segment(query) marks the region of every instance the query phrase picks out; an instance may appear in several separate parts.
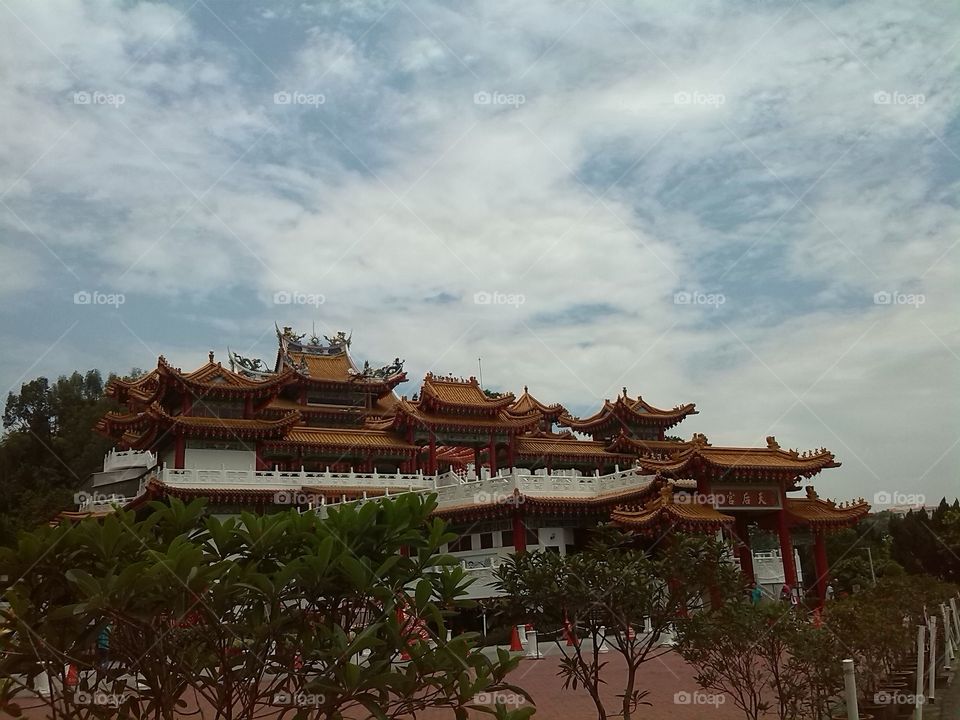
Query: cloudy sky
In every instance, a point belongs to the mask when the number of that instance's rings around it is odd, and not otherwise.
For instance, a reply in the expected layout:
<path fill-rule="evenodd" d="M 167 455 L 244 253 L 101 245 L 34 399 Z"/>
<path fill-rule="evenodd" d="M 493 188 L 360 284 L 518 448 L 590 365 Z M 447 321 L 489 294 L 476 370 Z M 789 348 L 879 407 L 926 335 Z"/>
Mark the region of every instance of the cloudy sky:
<path fill-rule="evenodd" d="M 584 415 L 625 387 L 658 406 L 695 401 L 701 413 L 681 425 L 680 433 L 704 432 L 713 444 L 762 445 L 769 434 L 786 447 L 829 447 L 844 464 L 816 480 L 822 495 L 873 498 L 876 491 L 957 495 L 960 458 L 958 264 L 960 7 L 953 2 L 635 2 L 623 0 L 453 4 L 412 0 L 324 2 L 0 0 L 0 383 L 4 392 L 29 378 L 97 367 L 106 372 L 153 366 L 159 353 L 188 370 L 230 348 L 273 362 L 275 322 L 324 333 L 352 329 L 354 356 L 376 363 L 406 357 L 412 395 L 424 371 L 474 375 L 481 356 L 484 385 L 501 391 L 523 389 Z"/>

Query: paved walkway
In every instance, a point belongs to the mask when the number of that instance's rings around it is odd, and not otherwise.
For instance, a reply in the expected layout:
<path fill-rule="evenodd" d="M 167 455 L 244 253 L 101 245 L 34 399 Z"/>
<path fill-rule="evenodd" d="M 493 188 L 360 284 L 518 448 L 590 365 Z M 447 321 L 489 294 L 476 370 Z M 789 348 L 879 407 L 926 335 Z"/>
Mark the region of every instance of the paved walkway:
<path fill-rule="evenodd" d="M 670 654 L 643 665 L 638 677 L 638 689 L 651 692 L 646 699 L 652 706 L 638 708 L 637 717 L 647 720 L 740 720 L 742 714 L 725 698 L 715 698 L 700 691 L 693 679 L 693 671 L 675 653 Z M 597 717 L 595 706 L 585 690 L 562 690 L 562 681 L 557 675 L 560 650 L 554 645 L 543 644 L 541 648 L 546 657 L 540 660 L 523 659 L 517 669 L 509 677 L 510 682 L 528 690 L 537 707 L 536 720 L 592 720 Z M 608 711 L 613 717 L 620 702 L 615 696 L 622 691 L 624 664 L 620 655 L 612 652 L 604 656 L 610 660 L 604 672 L 609 681 L 602 691 Z M 524 702 L 522 697 L 506 694 L 499 696 L 477 697 L 478 704 L 493 704 L 498 700 L 514 707 Z M 24 699 L 25 718 L 40 720 L 47 717 L 43 707 L 35 707 L 37 698 Z M 431 711 L 418 715 L 418 720 L 453 720 L 451 711 Z M 214 713 L 208 708 L 201 708 L 201 714 L 190 714 L 193 720 L 212 718 Z M 471 718 L 490 718 L 489 714 L 473 712 Z M 363 712 L 348 717 L 365 718 Z"/>

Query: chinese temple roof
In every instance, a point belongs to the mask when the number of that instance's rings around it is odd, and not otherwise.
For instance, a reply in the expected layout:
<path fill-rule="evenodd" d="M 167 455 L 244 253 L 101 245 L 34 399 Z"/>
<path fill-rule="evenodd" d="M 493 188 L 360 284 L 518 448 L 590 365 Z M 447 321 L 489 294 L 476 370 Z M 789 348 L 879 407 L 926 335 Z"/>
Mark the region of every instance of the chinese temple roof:
<path fill-rule="evenodd" d="M 660 490 L 659 495 L 639 508 L 617 507 L 611 514 L 611 520 L 616 524 L 631 530 L 647 533 L 661 532 L 670 529 L 699 532 L 713 531 L 734 524 L 735 517 L 721 513 L 710 505 L 692 502 L 678 502 L 674 494 L 675 487 L 671 484 L 666 484 Z"/>
<path fill-rule="evenodd" d="M 805 498 L 787 498 L 785 508 L 791 519 L 797 524 L 806 525 L 816 528 L 839 528 L 853 526 L 869 513 L 870 505 L 862 498 L 856 501 L 838 505 L 834 501 L 820 499 L 813 486 L 807 486 Z"/>
<path fill-rule="evenodd" d="M 607 450 L 607 443 L 596 441 L 562 437 L 552 434 L 531 434 L 518 436 L 516 443 L 516 452 L 518 457 L 538 457 L 603 459 L 612 463 L 619 461 L 625 468 L 633 463 L 633 456 L 625 454 L 612 453 Z"/>
<path fill-rule="evenodd" d="M 623 394 L 614 401 L 605 400 L 600 410 L 593 415 L 586 418 L 577 418 L 565 413 L 559 419 L 559 424 L 584 433 L 593 434 L 614 432 L 632 425 L 653 425 L 663 429 L 667 429 L 677 424 L 689 415 L 697 414 L 694 403 L 690 403 L 668 410 L 657 408 L 649 404 L 640 397 L 630 399 L 624 387 Z"/>
<path fill-rule="evenodd" d="M 611 511 L 625 501 L 641 499 L 650 495 L 654 490 L 654 480 L 652 476 L 648 481 L 638 483 L 630 487 L 611 490 L 585 497 L 581 495 L 554 495 L 528 494 L 516 490 L 512 495 L 500 495 L 487 491 L 479 491 L 472 501 L 465 501 L 458 504 L 442 505 L 435 510 L 433 515 L 459 521 L 497 518 L 512 514 L 514 508 L 522 506 L 525 513 L 532 514 L 588 514 Z"/>
<path fill-rule="evenodd" d="M 566 414 L 565 408 L 558 403 L 547 405 L 541 402 L 528 392 L 528 386 L 524 386 L 523 393 L 507 408 L 511 413 L 521 415 L 534 411 L 539 412 L 543 418 L 555 422 L 561 415 Z"/>
<path fill-rule="evenodd" d="M 277 328 L 278 348 L 275 370 L 278 374 L 287 369 L 294 371 L 298 377 L 312 384 L 360 387 L 366 392 L 380 395 L 385 394 L 407 379 L 402 362 L 398 357 L 392 363 L 380 368 L 374 368 L 365 362 L 362 368 L 355 364 L 349 353 L 351 337 L 340 331 L 333 338 L 325 337 L 322 342 L 316 335 L 304 342 L 305 335 L 296 335 L 289 326 L 282 329 Z"/>
<path fill-rule="evenodd" d="M 493 415 L 485 414 L 466 414 L 430 412 L 422 408 L 419 401 L 414 402 L 401 398 L 392 415 L 381 420 L 367 420 L 367 427 L 375 429 L 402 428 L 412 425 L 436 430 L 497 431 L 519 432 L 536 426 L 539 422 L 539 414 L 533 413 L 523 416 L 514 416 L 501 409 Z"/>
<path fill-rule="evenodd" d="M 705 466 L 724 472 L 732 470 L 745 471 L 768 471 L 781 472 L 797 476 L 810 477 L 823 469 L 840 466 L 833 454 L 825 449 L 800 453 L 796 450 L 783 450 L 772 436 L 767 438 L 767 448 L 712 447 L 703 434 L 695 434 L 691 441 L 669 457 L 657 458 L 640 456 L 638 463 L 646 469 L 667 474 L 674 474 Z"/>
<path fill-rule="evenodd" d="M 480 386 L 478 380 L 474 377 L 463 379 L 436 376 L 429 372 L 424 379 L 421 390 L 419 403 L 426 410 L 441 413 L 445 411 L 460 412 L 481 412 L 492 415 L 512 404 L 515 397 L 509 393 L 496 396 L 488 395 Z"/>
<path fill-rule="evenodd" d="M 233 397 L 247 395 L 260 396 L 272 393 L 278 388 L 292 379 L 293 373 L 288 371 L 256 379 L 231 371 L 213 360 L 213 352 L 208 355 L 208 362 L 192 372 L 185 373 L 180 369 L 173 366 L 161 355 L 158 360 L 157 375 L 159 379 L 180 386 L 196 395 Z"/>
<path fill-rule="evenodd" d="M 271 442 L 270 445 L 285 444 L 291 444 L 303 446 L 317 446 L 356 449 L 399 450 L 413 452 L 417 450 L 416 446 L 406 443 L 395 434 L 381 430 L 336 428 L 294 427 L 280 440 Z"/>
<path fill-rule="evenodd" d="M 120 433 L 120 439 L 128 446 L 140 449 L 147 446 L 160 428 L 171 430 L 175 434 L 181 434 L 192 437 L 217 437 L 224 436 L 230 439 L 264 439 L 281 437 L 302 419 L 300 413 L 293 411 L 276 420 L 170 415 L 158 402 L 154 402 L 143 411 L 134 413 L 107 412 L 95 425 L 96 431 L 114 438 Z"/>

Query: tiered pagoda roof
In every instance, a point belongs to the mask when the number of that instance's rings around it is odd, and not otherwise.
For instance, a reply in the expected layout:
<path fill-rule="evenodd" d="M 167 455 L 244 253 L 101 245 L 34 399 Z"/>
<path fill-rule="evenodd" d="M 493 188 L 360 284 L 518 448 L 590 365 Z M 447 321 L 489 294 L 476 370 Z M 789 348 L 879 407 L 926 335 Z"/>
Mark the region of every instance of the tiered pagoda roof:
<path fill-rule="evenodd" d="M 677 450 L 667 456 L 655 457 L 641 455 L 638 459 L 638 464 L 645 469 L 674 477 L 687 477 L 693 471 L 703 472 L 709 477 L 722 478 L 735 473 L 738 477 L 763 479 L 773 477 L 811 477 L 826 468 L 840 467 L 834 455 L 824 448 L 818 450 L 803 452 L 782 449 L 773 436 L 768 437 L 766 448 L 734 447 L 712 447 L 703 434 L 695 434 L 690 443 L 678 444 Z"/>
<path fill-rule="evenodd" d="M 710 505 L 692 502 L 678 502 L 673 484 L 669 483 L 662 486 L 658 495 L 640 507 L 620 506 L 611 513 L 611 520 L 616 524 L 628 529 L 647 534 L 659 533 L 671 529 L 704 533 L 731 526 L 735 521 L 735 517 L 720 512 Z"/>
<path fill-rule="evenodd" d="M 391 416 L 378 421 L 370 420 L 367 424 L 370 428 L 403 430 L 410 427 L 422 429 L 462 432 L 497 431 L 515 434 L 534 427 L 540 422 L 539 412 L 531 411 L 521 415 L 516 415 L 507 410 L 514 401 L 513 394 L 491 395 L 481 389 L 475 376 L 465 379 L 438 376 L 428 373 L 425 377 L 418 400 L 400 399 Z"/>
<path fill-rule="evenodd" d="M 649 404 L 640 397 L 630 398 L 627 394 L 627 390 L 623 387 L 623 394 L 613 401 L 605 400 L 600 410 L 593 415 L 586 418 L 577 418 L 565 413 L 559 417 L 558 423 L 573 430 L 591 435 L 596 439 L 611 438 L 625 430 L 629 432 L 637 426 L 647 426 L 662 432 L 678 424 L 688 416 L 697 413 L 693 403 L 678 406 L 668 410 L 655 407 Z"/>
<path fill-rule="evenodd" d="M 839 529 L 854 525 L 866 516 L 871 509 L 869 504 L 862 498 L 854 502 L 839 504 L 831 500 L 824 500 L 820 498 L 813 486 L 806 486 L 806 498 L 787 498 L 785 509 L 791 520 L 796 524 L 809 526 L 815 529 Z"/>
<path fill-rule="evenodd" d="M 557 462 L 567 461 L 578 462 L 585 461 L 595 463 L 599 461 L 611 464 L 619 464 L 624 467 L 629 467 L 634 463 L 635 455 L 610 451 L 607 443 L 599 441 L 577 439 L 571 433 L 558 433 L 534 432 L 517 437 L 516 454 L 520 465 L 532 459 L 541 461 L 548 457 Z"/>
<path fill-rule="evenodd" d="M 566 414 L 566 410 L 561 404 L 557 403 L 550 405 L 546 405 L 529 393 L 528 386 L 524 386 L 522 394 L 516 398 L 514 402 L 508 406 L 508 410 L 513 414 L 518 415 L 525 415 L 531 412 L 536 412 L 540 414 L 542 420 L 552 423 L 557 421 L 562 415 Z"/>
<path fill-rule="evenodd" d="M 332 338 L 324 337 L 325 343 L 315 336 L 304 342 L 304 335 L 297 335 L 287 326 L 281 331 L 278 327 L 277 334 L 279 344 L 275 369 L 277 374 L 289 369 L 310 386 L 357 390 L 377 396 L 385 395 L 408 378 L 403 370 L 403 362 L 398 357 L 392 363 L 380 368 L 373 368 L 367 363 L 361 368 L 354 363 L 348 351 L 351 343 L 351 338 L 341 331 Z"/>
<path fill-rule="evenodd" d="M 171 415 L 157 402 L 153 402 L 143 411 L 122 413 L 112 411 L 105 414 L 95 425 L 95 429 L 105 435 L 120 438 L 124 445 L 134 449 L 145 449 L 150 447 L 158 432 L 171 432 L 197 438 L 213 438 L 224 437 L 228 439 L 249 440 L 279 438 L 301 421 L 300 412 L 292 411 L 275 420 L 213 417 L 188 415 Z"/>

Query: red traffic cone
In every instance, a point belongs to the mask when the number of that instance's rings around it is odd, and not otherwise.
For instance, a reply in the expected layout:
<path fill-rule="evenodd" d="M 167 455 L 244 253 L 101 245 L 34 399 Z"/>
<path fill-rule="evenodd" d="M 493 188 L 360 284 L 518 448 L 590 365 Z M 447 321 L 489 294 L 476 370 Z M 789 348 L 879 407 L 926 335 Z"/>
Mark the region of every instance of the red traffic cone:
<path fill-rule="evenodd" d="M 510 651 L 523 651 L 523 647 L 521 643 L 517 627 L 515 624 L 512 628 L 510 646 Z"/>
<path fill-rule="evenodd" d="M 71 663 L 67 665 L 67 669 L 65 681 L 66 687 L 76 687 L 79 682 L 77 664 Z"/>

